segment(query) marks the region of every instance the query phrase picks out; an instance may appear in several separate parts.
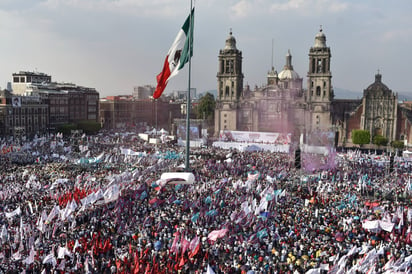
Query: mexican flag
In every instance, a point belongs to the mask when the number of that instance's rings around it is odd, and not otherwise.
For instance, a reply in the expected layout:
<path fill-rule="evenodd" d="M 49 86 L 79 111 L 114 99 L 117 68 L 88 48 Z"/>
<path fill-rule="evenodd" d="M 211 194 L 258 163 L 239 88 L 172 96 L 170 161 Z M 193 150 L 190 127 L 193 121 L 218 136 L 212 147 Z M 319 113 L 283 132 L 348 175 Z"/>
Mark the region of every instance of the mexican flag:
<path fill-rule="evenodd" d="M 179 72 L 189 60 L 193 53 L 193 32 L 194 12 L 194 8 L 193 8 L 190 15 L 188 16 L 179 32 L 178 33 L 165 59 L 162 72 L 156 76 L 157 82 L 157 86 L 153 95 L 153 98 L 156 99 L 160 97 L 164 90 L 168 82 L 172 77 L 176 76 Z"/>

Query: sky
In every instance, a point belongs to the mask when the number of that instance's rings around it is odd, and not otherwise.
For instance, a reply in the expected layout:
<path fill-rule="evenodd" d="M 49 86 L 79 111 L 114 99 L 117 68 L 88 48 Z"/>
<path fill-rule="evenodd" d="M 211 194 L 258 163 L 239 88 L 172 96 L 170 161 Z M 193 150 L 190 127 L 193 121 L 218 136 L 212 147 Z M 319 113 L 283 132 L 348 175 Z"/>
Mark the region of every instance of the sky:
<path fill-rule="evenodd" d="M 395 92 L 412 95 L 412 22 L 411 18 L 412 0 L 389 1 L 380 0 L 196 0 L 195 5 L 194 53 L 191 64 L 191 87 L 200 92 L 217 89 L 218 51 L 224 47 L 231 28 L 243 57 L 244 85 L 261 86 L 266 83 L 266 76 L 272 64 L 279 73 L 284 67 L 286 54 L 290 49 L 294 69 L 302 78 L 305 87 L 309 65 L 308 52 L 321 25 L 332 53 L 331 66 L 333 87 L 362 93 L 373 81 L 378 70 L 382 75 L 382 81 Z M 53 81 L 73 83 L 82 86 L 96 88 L 101 97 L 132 94 L 134 86 L 156 85 L 156 75 L 161 71 L 166 54 L 190 10 L 190 0 L 0 0 L 0 88 L 6 88 L 7 82 L 11 81 L 13 73 L 21 71 L 36 71 L 51 75 Z M 188 88 L 188 65 L 180 73 L 169 81 L 165 93 Z"/>

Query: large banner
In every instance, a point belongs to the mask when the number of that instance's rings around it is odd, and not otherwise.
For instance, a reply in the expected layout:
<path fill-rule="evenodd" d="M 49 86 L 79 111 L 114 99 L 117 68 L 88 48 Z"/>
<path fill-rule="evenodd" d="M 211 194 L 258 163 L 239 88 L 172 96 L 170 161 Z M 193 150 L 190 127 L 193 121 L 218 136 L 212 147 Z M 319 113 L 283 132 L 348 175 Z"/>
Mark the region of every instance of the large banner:
<path fill-rule="evenodd" d="M 21 107 L 21 97 L 12 97 L 12 106 L 15 107 Z"/>
<path fill-rule="evenodd" d="M 225 142 L 248 142 L 261 143 L 276 144 L 283 145 L 291 143 L 291 133 L 283 133 L 261 132 L 237 131 L 220 130 L 219 140 Z"/>
<path fill-rule="evenodd" d="M 334 147 L 335 141 L 335 132 L 333 131 L 314 131 L 307 135 L 307 138 L 306 143 L 309 145 L 314 146 L 333 147 Z"/>
<path fill-rule="evenodd" d="M 189 129 L 189 136 L 190 140 L 196 140 L 200 138 L 200 134 L 199 127 L 198 125 L 191 125 Z M 178 139 L 185 140 L 186 140 L 186 125 L 182 124 L 179 124 L 177 128 L 177 133 Z"/>

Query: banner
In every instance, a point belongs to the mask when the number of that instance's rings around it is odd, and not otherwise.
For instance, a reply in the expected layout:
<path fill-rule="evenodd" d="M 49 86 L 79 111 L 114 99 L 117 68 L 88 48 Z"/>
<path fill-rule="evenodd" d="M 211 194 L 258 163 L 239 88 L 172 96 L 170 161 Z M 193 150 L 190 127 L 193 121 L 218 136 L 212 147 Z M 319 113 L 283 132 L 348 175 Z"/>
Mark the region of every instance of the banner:
<path fill-rule="evenodd" d="M 284 145 L 291 143 L 291 133 L 282 133 L 260 132 L 238 131 L 221 130 L 219 136 L 219 140 L 226 142 L 251 142 L 264 143 Z"/>

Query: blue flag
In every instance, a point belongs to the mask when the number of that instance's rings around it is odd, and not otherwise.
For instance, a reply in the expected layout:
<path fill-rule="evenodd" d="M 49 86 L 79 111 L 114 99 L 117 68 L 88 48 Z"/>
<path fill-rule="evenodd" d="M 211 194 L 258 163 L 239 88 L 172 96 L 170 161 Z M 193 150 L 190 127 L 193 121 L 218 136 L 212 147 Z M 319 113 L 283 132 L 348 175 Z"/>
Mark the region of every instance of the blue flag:
<path fill-rule="evenodd" d="M 144 191 L 141 193 L 140 200 L 143 200 L 148 196 L 146 191 Z"/>
<path fill-rule="evenodd" d="M 200 212 L 198 212 L 191 217 L 191 221 L 194 223 L 196 223 L 198 218 L 199 218 L 200 214 Z"/>

